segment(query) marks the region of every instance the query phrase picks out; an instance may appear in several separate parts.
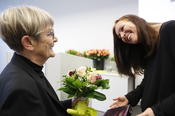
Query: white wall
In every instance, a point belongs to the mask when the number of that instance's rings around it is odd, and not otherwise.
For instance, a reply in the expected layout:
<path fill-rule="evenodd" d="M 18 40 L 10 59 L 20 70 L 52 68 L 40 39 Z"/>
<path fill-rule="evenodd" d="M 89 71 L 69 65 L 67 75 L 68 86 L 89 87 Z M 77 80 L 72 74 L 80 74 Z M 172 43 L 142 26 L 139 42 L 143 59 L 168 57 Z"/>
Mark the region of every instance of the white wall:
<path fill-rule="evenodd" d="M 135 1 L 125 0 L 107 0 L 109 1 L 103 0 L 88 0 L 85 2 L 81 0 L 78 0 L 78 2 L 73 1 L 75 2 L 70 3 L 68 3 L 73 5 L 65 8 L 68 9 L 73 9 L 77 7 L 75 11 L 70 13 L 70 14 L 59 16 L 57 18 L 57 25 L 56 25 L 58 36 L 60 39 L 59 43 L 58 41 L 58 45 L 54 48 L 59 51 L 59 50 L 64 51 L 65 49 L 69 49 L 71 48 L 76 49 L 81 51 L 82 50 L 94 48 L 105 48 L 111 50 L 109 51 L 113 51 L 113 45 L 112 28 L 114 21 L 120 16 L 124 14 L 132 13 L 136 14 L 138 13 L 137 8 L 138 8 L 138 4 L 136 0 Z M 59 14 L 63 14 L 65 13 L 61 13 Z"/>
<path fill-rule="evenodd" d="M 165 21 L 174 19 L 175 21 L 175 1 L 171 0 L 139 0 L 139 16 L 140 16 L 147 20 L 147 21 L 154 22 L 163 22 Z"/>
<path fill-rule="evenodd" d="M 68 49 L 75 49 L 81 51 L 88 49 L 95 48 L 104 48 L 109 49 L 112 53 L 113 49 L 113 46 L 112 27 L 115 20 L 119 17 L 125 14 L 138 14 L 138 0 L 0 0 L 0 12 L 8 7 L 27 4 L 28 5 L 33 5 L 42 8 L 46 10 L 52 14 L 55 20 L 55 33 L 56 35 L 59 39 L 57 43 L 53 49 L 57 52 L 63 52 Z M 4 52 L 10 50 L 6 47 L 2 46 L 2 42 L 0 40 L 0 44 L 2 48 L 2 51 L 0 48 L 0 53 L 2 53 L 3 55 L 0 56 L 0 64 L 3 64 L 2 58 L 3 59 L 4 59 Z M 4 66 L 5 65 L 1 65 L 0 68 L 0 72 L 2 71 L 1 70 Z"/>
<path fill-rule="evenodd" d="M 8 57 L 7 59 L 8 55 L 7 57 L 7 52 L 12 52 L 2 40 L 1 38 L 0 41 L 0 72 L 1 72 L 7 63 L 8 61 Z"/>
<path fill-rule="evenodd" d="M 133 85 L 132 81 L 133 78 L 122 77 L 116 73 L 112 74 L 108 73 L 104 73 L 102 74 L 101 74 L 104 79 L 109 79 L 110 87 L 110 89 L 105 90 L 101 90 L 99 89 L 98 91 L 104 94 L 105 94 L 106 98 L 106 100 L 105 101 L 101 101 L 94 99 L 91 100 L 91 104 L 90 105 L 94 108 L 99 111 L 105 112 L 114 101 L 113 102 L 113 98 L 115 98 L 119 96 L 122 96 L 129 92 L 131 90 L 132 90 Z M 132 86 L 130 89 L 130 85 Z"/>

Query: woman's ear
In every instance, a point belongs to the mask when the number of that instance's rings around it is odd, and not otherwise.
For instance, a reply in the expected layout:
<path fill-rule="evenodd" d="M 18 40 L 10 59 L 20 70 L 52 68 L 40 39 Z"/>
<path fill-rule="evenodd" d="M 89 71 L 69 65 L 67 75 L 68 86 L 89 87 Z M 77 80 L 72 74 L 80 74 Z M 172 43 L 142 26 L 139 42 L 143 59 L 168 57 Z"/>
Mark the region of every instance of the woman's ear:
<path fill-rule="evenodd" d="M 24 36 L 23 36 L 21 40 L 21 44 L 22 44 L 24 49 L 31 51 L 34 49 L 34 42 L 33 38 L 27 35 L 26 35 Z"/>

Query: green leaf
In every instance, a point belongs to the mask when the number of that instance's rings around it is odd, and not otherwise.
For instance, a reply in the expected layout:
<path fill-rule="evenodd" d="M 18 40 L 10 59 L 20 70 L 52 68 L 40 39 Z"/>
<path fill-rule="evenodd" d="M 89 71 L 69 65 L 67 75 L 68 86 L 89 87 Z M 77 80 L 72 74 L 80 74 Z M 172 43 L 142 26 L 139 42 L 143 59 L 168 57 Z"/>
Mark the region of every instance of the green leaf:
<path fill-rule="evenodd" d="M 100 88 L 105 89 L 109 89 L 109 79 L 105 79 L 101 80 L 103 79 L 98 79 L 95 84 Z"/>
<path fill-rule="evenodd" d="M 102 101 L 106 100 L 106 96 L 103 94 L 99 92 L 95 91 L 91 94 L 94 96 L 92 97 L 100 101 Z"/>
<path fill-rule="evenodd" d="M 61 88 L 58 90 L 61 90 L 68 94 L 74 95 L 75 93 L 73 89 L 70 89 L 66 87 Z"/>
<path fill-rule="evenodd" d="M 84 84 L 84 83 L 77 79 L 78 80 L 76 80 L 72 83 L 75 87 L 80 88 L 85 85 Z"/>

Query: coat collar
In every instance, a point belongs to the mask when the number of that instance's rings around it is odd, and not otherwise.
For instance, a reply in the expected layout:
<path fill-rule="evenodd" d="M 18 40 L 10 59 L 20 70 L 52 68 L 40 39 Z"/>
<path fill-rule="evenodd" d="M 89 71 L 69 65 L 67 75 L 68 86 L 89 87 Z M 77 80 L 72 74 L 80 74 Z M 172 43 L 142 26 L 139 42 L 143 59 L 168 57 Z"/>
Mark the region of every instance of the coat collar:
<path fill-rule="evenodd" d="M 12 63 L 16 65 L 29 74 L 34 81 L 35 79 L 35 83 L 36 82 L 38 87 L 39 87 L 45 92 L 54 100 L 57 102 L 59 102 L 59 100 L 55 92 L 50 84 L 46 78 L 45 77 L 48 87 L 49 85 L 49 88 L 43 85 L 42 79 L 37 72 L 33 69 L 32 68 L 22 57 L 23 56 L 17 55 L 19 54 L 14 53 L 13 58 L 12 56 L 11 63 Z"/>

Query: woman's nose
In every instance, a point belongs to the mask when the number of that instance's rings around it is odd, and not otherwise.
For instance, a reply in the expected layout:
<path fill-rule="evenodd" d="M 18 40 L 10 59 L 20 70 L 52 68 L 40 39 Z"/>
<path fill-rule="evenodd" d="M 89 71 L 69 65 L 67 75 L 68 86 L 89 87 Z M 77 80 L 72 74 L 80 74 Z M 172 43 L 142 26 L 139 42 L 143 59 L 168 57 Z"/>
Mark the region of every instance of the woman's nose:
<path fill-rule="evenodd" d="M 55 35 L 54 40 L 55 43 L 56 41 L 57 43 L 58 39 Z"/>
<path fill-rule="evenodd" d="M 125 37 L 125 33 L 124 32 L 120 32 L 120 36 L 123 40 Z"/>

